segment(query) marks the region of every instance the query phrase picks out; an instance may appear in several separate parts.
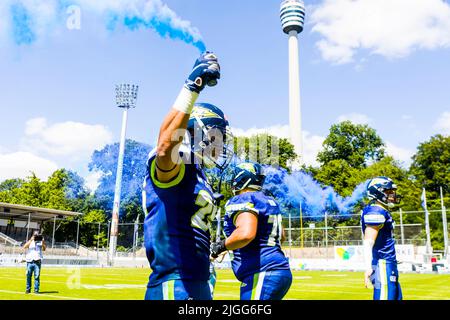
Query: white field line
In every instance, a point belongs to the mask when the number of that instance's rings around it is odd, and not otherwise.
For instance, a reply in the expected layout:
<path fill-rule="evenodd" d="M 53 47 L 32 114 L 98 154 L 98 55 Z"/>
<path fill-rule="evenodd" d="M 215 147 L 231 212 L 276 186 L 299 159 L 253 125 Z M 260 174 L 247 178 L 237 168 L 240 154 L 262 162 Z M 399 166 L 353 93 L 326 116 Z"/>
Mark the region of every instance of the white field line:
<path fill-rule="evenodd" d="M 290 287 L 289 292 L 294 291 L 299 292 L 310 293 L 308 292 L 326 293 L 331 293 L 335 294 L 337 293 L 348 294 L 358 295 L 362 294 L 359 292 L 352 292 L 337 290 L 321 290 L 303 289 L 299 288 L 299 289 Z"/>
<path fill-rule="evenodd" d="M 91 284 L 81 283 L 79 289 L 106 289 L 110 290 L 117 289 L 121 289 L 125 288 L 130 289 L 138 288 L 139 287 L 146 288 L 146 284 L 139 285 L 131 284 L 105 284 L 101 285 L 95 284 Z M 42 277 L 40 282 L 51 283 L 63 284 L 67 285 L 66 281 L 42 280 Z M 21 278 L 7 277 L 0 277 L 0 279 L 4 279 L 16 281 L 24 281 L 26 280 Z"/>
<path fill-rule="evenodd" d="M 90 275 L 84 275 L 82 272 L 81 274 L 81 278 L 90 278 L 97 279 L 101 278 L 103 280 L 119 281 L 123 279 L 113 278 L 108 278 L 100 276 Z M 62 277 L 65 275 L 61 274 L 51 274 L 41 273 L 41 277 L 46 277 L 44 278 L 51 277 Z M 132 279 L 127 279 L 127 281 L 129 281 L 141 283 L 147 284 L 145 280 L 144 283 L 142 280 Z M 17 275 L 17 273 L 11 273 L 3 272 L 2 275 L 11 275 L 11 277 L 13 277 Z M 71 275 L 67 275 L 68 278 Z M 125 275 L 121 275 L 122 277 Z M 25 278 L 25 273 L 24 276 Z"/>
<path fill-rule="evenodd" d="M 51 298 L 70 300 L 89 300 L 91 299 L 79 298 L 63 296 L 59 296 L 46 294 L 41 294 L 39 295 L 34 295 L 36 296 L 44 298 L 48 297 Z M 1 293 L 15 294 L 22 295 L 27 295 L 23 292 L 15 291 L 4 290 L 0 290 Z"/>
<path fill-rule="evenodd" d="M 321 290 L 301 289 L 293 288 L 291 287 L 289 291 L 302 292 L 307 293 L 311 292 L 318 293 L 331 293 L 335 294 L 338 293 L 354 295 L 359 295 L 362 293 L 358 292 L 352 292 L 337 290 L 329 291 L 331 290 Z M 430 298 L 438 300 L 443 300 L 443 296 L 429 295 L 430 294 L 425 295 L 411 294 L 403 292 L 404 294 L 404 298 L 407 299 L 410 297 L 420 298 L 418 299 L 422 300 L 426 300 Z M 368 291 L 368 296 L 372 296 L 372 290 Z M 447 299 L 445 300 L 450 300 L 450 297 Z"/>
<path fill-rule="evenodd" d="M 26 281 L 26 278 L 7 277 L 0 277 L 0 279 L 4 279 L 16 281 Z M 41 284 L 42 282 L 51 283 L 65 284 L 68 282 L 59 281 L 49 280 L 41 278 Z"/>

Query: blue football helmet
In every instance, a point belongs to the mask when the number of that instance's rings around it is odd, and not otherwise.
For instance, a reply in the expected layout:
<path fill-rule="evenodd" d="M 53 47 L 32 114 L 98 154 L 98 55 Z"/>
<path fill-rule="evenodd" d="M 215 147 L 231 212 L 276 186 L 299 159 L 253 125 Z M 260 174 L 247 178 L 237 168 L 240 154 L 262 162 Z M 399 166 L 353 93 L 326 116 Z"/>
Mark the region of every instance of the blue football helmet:
<path fill-rule="evenodd" d="M 254 163 L 246 162 L 238 165 L 235 169 L 233 177 L 232 176 L 231 186 L 233 193 L 236 194 L 241 191 L 247 188 L 259 191 L 262 190 L 263 184 L 264 186 L 265 177 L 262 173 L 262 168 L 260 164 Z"/>
<path fill-rule="evenodd" d="M 211 104 L 205 103 L 196 103 L 190 115 L 190 118 L 188 122 L 187 129 L 190 135 L 190 143 L 191 152 L 196 156 L 195 160 L 200 162 L 200 165 L 209 169 L 216 167 L 222 172 L 227 168 L 233 158 L 234 152 L 233 144 L 234 139 L 229 127 L 229 123 L 221 109 Z"/>
<path fill-rule="evenodd" d="M 395 205 L 400 203 L 401 196 L 397 195 L 396 190 L 398 189 L 397 185 L 393 181 L 393 180 L 387 177 L 381 176 L 383 177 L 377 177 L 369 181 L 367 188 L 367 195 L 369 199 L 377 201 L 381 203 L 389 208 L 393 208 Z"/>

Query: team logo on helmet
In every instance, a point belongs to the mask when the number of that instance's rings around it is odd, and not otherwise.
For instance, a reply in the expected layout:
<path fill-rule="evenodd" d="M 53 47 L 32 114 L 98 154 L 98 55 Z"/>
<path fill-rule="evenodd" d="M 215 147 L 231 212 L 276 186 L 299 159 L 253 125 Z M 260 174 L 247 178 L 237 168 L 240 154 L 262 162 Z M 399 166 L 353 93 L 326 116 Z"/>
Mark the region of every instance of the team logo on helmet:
<path fill-rule="evenodd" d="M 192 110 L 190 118 L 193 119 L 197 118 L 197 117 L 201 119 L 207 118 L 211 118 L 222 119 L 222 117 L 216 113 L 211 110 L 204 107 L 197 106 Z"/>
<path fill-rule="evenodd" d="M 243 163 L 239 165 L 238 164 L 238 168 L 248 171 L 256 175 L 257 174 L 255 166 L 251 163 Z"/>

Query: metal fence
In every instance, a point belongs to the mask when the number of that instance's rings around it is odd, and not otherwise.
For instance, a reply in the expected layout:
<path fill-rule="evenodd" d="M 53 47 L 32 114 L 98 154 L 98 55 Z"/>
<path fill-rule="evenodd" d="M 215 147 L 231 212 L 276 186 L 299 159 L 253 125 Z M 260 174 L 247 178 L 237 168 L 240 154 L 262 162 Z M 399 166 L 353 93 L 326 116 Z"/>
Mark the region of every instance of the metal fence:
<path fill-rule="evenodd" d="M 284 246 L 301 247 L 324 247 L 348 245 L 361 245 L 363 237 L 362 230 L 360 223 L 360 214 L 354 214 L 346 217 L 344 220 L 342 216 L 331 215 L 308 217 L 292 216 L 284 217 L 283 223 L 286 239 L 283 243 Z M 427 245 L 427 239 L 431 239 L 429 234 L 435 231 L 442 236 L 441 247 L 445 248 L 446 237 L 444 235 L 445 232 L 448 238 L 450 235 L 448 231 L 450 226 L 444 218 L 448 216 L 447 212 L 440 210 L 429 210 L 429 217 L 433 217 L 434 224 L 429 228 L 426 227 L 425 211 L 398 211 L 392 213 L 394 224 L 394 235 L 397 243 L 402 245 L 411 244 L 417 246 L 423 246 Z M 408 223 L 408 221 L 418 219 L 411 219 L 411 216 L 419 216 L 425 223 Z M 446 223 L 447 228 L 444 228 L 444 223 Z M 432 240 L 436 245 L 436 239 Z"/>
<path fill-rule="evenodd" d="M 329 215 L 312 217 L 288 216 L 283 216 L 283 224 L 285 236 L 285 240 L 282 244 L 286 247 L 315 248 L 331 247 L 341 245 L 362 245 L 362 233 L 359 220 L 360 215 L 356 214 L 345 217 Z M 53 219 L 42 224 L 42 231 L 47 243 L 48 252 L 53 254 L 78 255 L 97 253 L 104 253 L 109 249 L 110 223 L 89 223 L 78 221 L 57 220 Z M 398 244 L 412 244 L 418 246 L 424 246 L 427 242 L 427 233 L 425 223 L 407 223 L 411 215 L 418 215 L 425 216 L 424 211 L 415 211 L 413 212 L 394 212 L 393 217 L 395 221 L 394 233 Z M 145 254 L 142 249 L 143 243 L 143 223 L 121 223 L 118 228 L 119 232 L 117 244 L 118 255 L 128 256 L 137 252 L 141 255 Z M 8 250 L 20 251 L 20 245 L 13 246 L 6 243 L 2 243 L 0 238 L 0 244 L 4 253 Z M 215 234 L 217 227 L 217 219 L 212 224 L 212 239 L 215 239 Z M 442 215 L 442 210 L 430 210 L 430 215 Z M 23 243 L 26 239 L 15 239 Z M 450 226 L 447 226 L 447 235 Z M 436 231 L 432 227 L 430 231 Z"/>

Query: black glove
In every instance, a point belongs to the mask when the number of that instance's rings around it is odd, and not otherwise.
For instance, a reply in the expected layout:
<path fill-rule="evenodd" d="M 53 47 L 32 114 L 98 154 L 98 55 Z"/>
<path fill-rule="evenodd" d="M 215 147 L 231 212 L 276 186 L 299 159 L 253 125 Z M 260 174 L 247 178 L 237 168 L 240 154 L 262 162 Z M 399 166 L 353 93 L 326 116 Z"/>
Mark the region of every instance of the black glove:
<path fill-rule="evenodd" d="M 224 252 L 228 250 L 227 249 L 225 245 L 225 240 L 223 240 L 221 241 L 212 243 L 211 246 L 211 257 L 215 259 L 218 258 L 219 255 Z"/>

